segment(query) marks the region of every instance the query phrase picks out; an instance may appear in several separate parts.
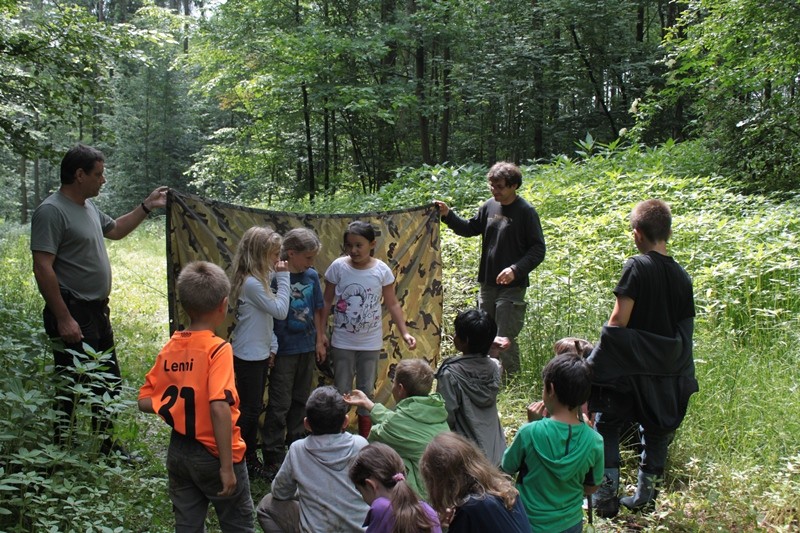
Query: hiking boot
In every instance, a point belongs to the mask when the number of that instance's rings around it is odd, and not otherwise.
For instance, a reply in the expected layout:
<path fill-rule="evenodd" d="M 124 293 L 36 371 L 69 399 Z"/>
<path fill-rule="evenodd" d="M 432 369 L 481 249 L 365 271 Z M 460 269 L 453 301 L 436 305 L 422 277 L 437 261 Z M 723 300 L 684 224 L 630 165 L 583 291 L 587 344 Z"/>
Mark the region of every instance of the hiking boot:
<path fill-rule="evenodd" d="M 617 497 L 617 493 L 619 484 L 619 468 L 613 468 L 611 469 L 605 469 L 602 483 L 596 492 L 591 496 L 593 509 L 596 515 L 603 518 L 613 518 L 618 514 L 619 508 L 619 501 Z"/>
<path fill-rule="evenodd" d="M 633 496 L 627 496 L 620 499 L 620 504 L 631 510 L 640 511 L 653 506 L 658 493 L 657 486 L 659 476 L 655 474 L 650 474 L 639 470 L 638 474 L 637 485 L 635 492 Z"/>
<path fill-rule="evenodd" d="M 275 477 L 280 469 L 282 463 L 271 463 L 264 465 L 263 469 L 265 478 L 271 482 Z"/>

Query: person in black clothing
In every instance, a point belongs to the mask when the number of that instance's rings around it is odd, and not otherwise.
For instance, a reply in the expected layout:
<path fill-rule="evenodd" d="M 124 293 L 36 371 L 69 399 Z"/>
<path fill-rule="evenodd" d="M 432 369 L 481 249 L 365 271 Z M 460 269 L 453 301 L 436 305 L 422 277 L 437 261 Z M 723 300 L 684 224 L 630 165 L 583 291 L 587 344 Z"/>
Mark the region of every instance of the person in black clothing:
<path fill-rule="evenodd" d="M 519 348 L 516 339 L 523 327 L 526 311 L 525 293 L 529 283 L 528 274 L 544 260 L 546 248 L 540 220 L 537 212 L 527 201 L 516 194 L 523 181 L 521 171 L 516 165 L 506 162 L 499 162 L 492 166 L 487 175 L 492 197 L 483 204 L 476 215 L 468 220 L 462 219 L 443 202 L 434 201 L 443 220 L 457 235 L 468 237 L 482 235 L 482 243 L 478 277 L 480 286 L 479 307 L 487 312 L 498 325 L 498 336 L 509 339 L 508 348 L 500 352 L 499 357 L 502 363 L 505 377 L 520 370 Z"/>
<path fill-rule="evenodd" d="M 603 328 L 600 341 L 588 359 L 593 368 L 594 374 L 589 410 L 598 412 L 595 429 L 603 436 L 605 452 L 604 482 L 592 499 L 598 516 L 611 517 L 617 514 L 620 503 L 630 509 L 641 509 L 653 502 L 657 496 L 656 483 L 663 476 L 668 447 L 686 412 L 690 395 L 698 390 L 692 355 L 693 320 L 695 315 L 692 281 L 686 272 L 667 252 L 667 241 L 671 235 L 671 214 L 669 206 L 661 200 L 648 200 L 638 204 L 631 213 L 631 224 L 635 244 L 640 254 L 628 259 L 624 266 L 622 276 L 615 289 L 616 302 L 607 326 Z M 616 500 L 619 481 L 619 432 L 630 420 L 635 420 L 640 426 L 642 446 L 641 460 L 635 494 Z"/>

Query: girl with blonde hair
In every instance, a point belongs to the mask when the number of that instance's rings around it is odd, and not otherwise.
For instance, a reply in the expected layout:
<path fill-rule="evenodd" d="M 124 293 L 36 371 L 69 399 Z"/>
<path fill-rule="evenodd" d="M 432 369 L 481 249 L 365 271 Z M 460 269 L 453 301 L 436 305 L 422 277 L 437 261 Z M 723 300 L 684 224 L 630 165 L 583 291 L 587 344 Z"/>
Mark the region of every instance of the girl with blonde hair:
<path fill-rule="evenodd" d="M 232 278 L 230 300 L 237 321 L 231 339 L 234 355 L 234 368 L 237 390 L 240 397 L 240 416 L 238 422 L 247 447 L 246 460 L 250 477 L 268 477 L 256 453 L 258 420 L 262 407 L 268 369 L 273 363 L 278 348 L 273 329 L 274 318 L 285 319 L 288 313 L 290 292 L 287 262 L 279 259 L 282 241 L 281 236 L 270 228 L 255 226 L 247 230 L 239 241 L 232 265 Z M 269 287 L 273 277 L 277 287 L 275 294 Z"/>

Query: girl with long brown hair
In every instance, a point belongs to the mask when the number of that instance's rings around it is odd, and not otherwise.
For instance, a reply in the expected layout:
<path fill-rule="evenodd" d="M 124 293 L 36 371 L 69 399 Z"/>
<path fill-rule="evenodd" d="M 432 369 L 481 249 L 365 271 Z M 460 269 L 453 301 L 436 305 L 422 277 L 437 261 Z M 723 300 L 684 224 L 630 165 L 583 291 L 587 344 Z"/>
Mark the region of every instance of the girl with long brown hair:
<path fill-rule="evenodd" d="M 436 512 L 417 495 L 405 479 L 405 469 L 403 461 L 397 452 L 385 444 L 374 443 L 362 448 L 349 470 L 349 477 L 361 494 L 365 502 L 371 506 L 365 522 L 366 533 L 442 533 Z"/>
<path fill-rule="evenodd" d="M 420 461 L 420 470 L 428 491 L 430 503 L 440 516 L 442 524 L 449 524 L 449 533 L 476 533 L 490 531 L 501 531 L 505 533 L 531 533 L 530 525 L 518 492 L 509 476 L 503 473 L 487 459 L 483 452 L 473 443 L 460 435 L 447 431 L 435 437 L 428 446 Z"/>

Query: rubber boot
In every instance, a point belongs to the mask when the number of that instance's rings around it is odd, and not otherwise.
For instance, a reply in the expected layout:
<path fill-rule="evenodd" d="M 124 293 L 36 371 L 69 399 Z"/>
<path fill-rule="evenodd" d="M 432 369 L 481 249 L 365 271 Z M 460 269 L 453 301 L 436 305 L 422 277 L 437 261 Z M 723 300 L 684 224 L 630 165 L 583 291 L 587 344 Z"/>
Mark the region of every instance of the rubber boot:
<path fill-rule="evenodd" d="M 619 501 L 617 497 L 617 493 L 619 485 L 619 468 L 610 468 L 604 470 L 603 480 L 599 488 L 592 496 L 592 504 L 596 515 L 603 518 L 613 518 L 618 514 L 619 508 Z"/>
<path fill-rule="evenodd" d="M 627 496 L 620 499 L 620 503 L 630 510 L 640 510 L 648 506 L 653 504 L 658 493 L 656 488 L 658 477 L 656 474 L 650 474 L 639 470 L 636 490 L 633 496 Z"/>
<path fill-rule="evenodd" d="M 367 438 L 371 430 L 372 424 L 371 420 L 370 415 L 358 415 L 358 432 L 361 437 Z"/>

